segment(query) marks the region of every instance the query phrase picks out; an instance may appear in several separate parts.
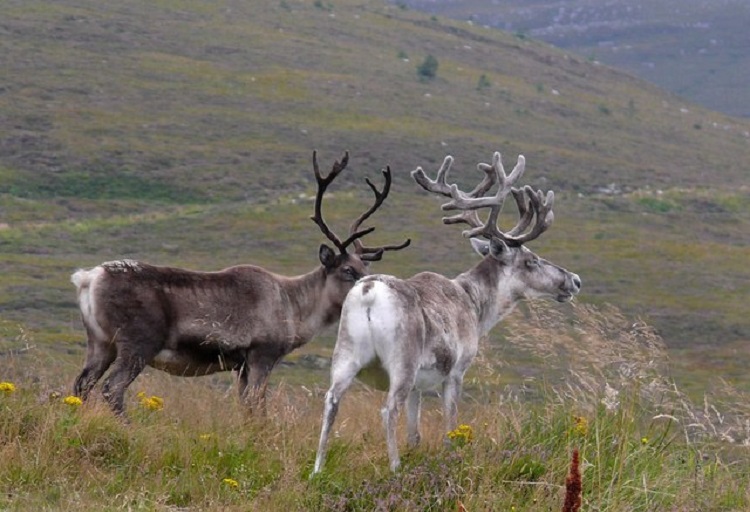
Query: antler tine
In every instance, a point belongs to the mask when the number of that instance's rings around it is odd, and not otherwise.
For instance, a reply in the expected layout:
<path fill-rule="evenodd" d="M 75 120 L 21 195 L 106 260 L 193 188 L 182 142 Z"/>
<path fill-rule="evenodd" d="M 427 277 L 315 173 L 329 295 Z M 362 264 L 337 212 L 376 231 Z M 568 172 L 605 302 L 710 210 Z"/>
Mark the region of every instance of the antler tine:
<path fill-rule="evenodd" d="M 464 223 L 468 224 L 474 228 L 482 226 L 482 222 L 480 220 L 476 211 L 474 210 L 466 210 L 462 212 L 462 213 L 448 217 L 443 217 L 442 220 L 444 224 L 448 225 L 453 224 Z"/>
<path fill-rule="evenodd" d="M 430 180 L 426 175 L 422 168 L 418 167 L 412 172 L 412 176 L 418 184 L 428 191 L 440 194 L 448 197 L 452 197 L 451 185 L 447 184 L 447 176 L 451 168 L 453 161 L 453 156 L 447 155 L 438 171 L 438 172 L 435 180 Z M 500 158 L 499 153 L 495 153 L 494 158 L 493 165 L 482 163 L 478 164 L 477 168 L 485 173 L 483 180 L 468 194 L 461 192 L 461 194 L 467 197 L 476 198 L 482 196 L 492 188 L 498 180 L 498 175 L 496 171 L 497 162 Z"/>
<path fill-rule="evenodd" d="M 403 243 L 395 245 L 388 245 L 375 248 L 361 246 L 357 253 L 362 261 L 380 261 L 385 251 L 392 251 L 404 249 L 410 245 L 412 239 L 408 238 Z"/>
<path fill-rule="evenodd" d="M 484 163 L 495 176 L 499 186 L 498 190 L 494 196 L 484 197 L 475 197 L 471 196 L 480 189 L 485 182 L 479 184 L 472 193 L 467 194 L 459 190 L 456 184 L 450 185 L 450 190 L 452 201 L 441 206 L 443 210 L 463 210 L 497 206 L 501 209 L 506 196 L 511 192 L 512 186 L 522 175 L 525 169 L 525 159 L 523 155 L 519 155 L 517 163 L 510 175 L 506 175 L 499 152 L 495 152 L 493 156 L 493 163 L 491 167 Z"/>
<path fill-rule="evenodd" d="M 373 205 L 359 216 L 352 224 L 350 228 L 350 235 L 343 243 L 344 248 L 353 243 L 355 248 L 355 252 L 360 255 L 361 259 L 367 261 L 380 261 L 385 250 L 399 250 L 405 248 L 410 244 L 411 240 L 409 239 L 402 243 L 397 245 L 389 245 L 378 247 L 367 247 L 363 245 L 360 239 L 376 229 L 373 227 L 359 230 L 360 225 L 373 214 L 383 204 L 389 193 L 392 180 L 391 170 L 388 165 L 382 172 L 385 179 L 384 185 L 382 190 L 378 190 L 376 186 L 366 177 L 366 182 L 375 195 L 375 201 Z"/>
<path fill-rule="evenodd" d="M 548 229 L 554 220 L 554 213 L 552 209 L 554 202 L 554 191 L 548 191 L 546 195 L 540 190 L 534 191 L 530 186 L 525 186 L 519 194 L 525 194 L 528 198 L 528 203 L 524 198 L 523 202 L 525 206 L 530 205 L 530 209 L 521 213 L 521 218 L 516 226 L 510 231 L 500 237 L 507 243 L 518 246 L 522 245 L 535 239 Z M 529 232 L 521 234 L 529 225 L 532 217 L 536 217 L 536 221 Z M 521 211 L 521 203 L 519 202 L 519 211 Z M 514 192 L 514 194 L 518 202 L 518 198 Z"/>
<path fill-rule="evenodd" d="M 385 182 L 382 191 L 379 191 L 375 185 L 367 177 L 365 180 L 367 184 L 373 192 L 375 196 L 375 201 L 371 207 L 360 215 L 352 224 L 349 231 L 349 237 L 344 243 L 345 247 L 354 242 L 356 247 L 362 245 L 358 239 L 367 234 L 374 231 L 375 227 L 367 228 L 358 232 L 360 225 L 376 211 L 383 202 L 389 193 L 391 182 L 391 178 L 390 167 L 382 171 L 385 178 Z"/>
<path fill-rule="evenodd" d="M 322 198 L 328 186 L 346 167 L 348 163 L 349 155 L 348 151 L 345 152 L 343 157 L 340 162 L 336 160 L 330 173 L 326 176 L 322 176 L 317 160 L 317 152 L 313 151 L 313 168 L 317 184 L 317 190 L 314 210 L 314 214 L 311 218 L 319 227 L 323 233 L 339 250 L 342 254 L 345 253 L 346 246 L 340 240 L 330 229 L 325 222 L 322 216 Z"/>
<path fill-rule="evenodd" d="M 476 168 L 485 173 L 483 180 L 470 192 L 466 196 L 473 198 L 481 197 L 491 189 L 498 182 L 498 174 L 496 171 L 495 166 L 484 163 L 479 163 Z M 443 218 L 443 223 L 448 225 L 453 224 L 464 223 L 468 224 L 474 228 L 480 227 L 482 224 L 475 210 L 466 210 L 459 214 Z M 448 186 L 448 195 L 450 195 L 450 186 Z M 498 160 L 500 155 L 496 153 Z M 421 171 L 420 167 L 417 171 Z M 438 175 L 440 178 L 440 170 Z"/>
<path fill-rule="evenodd" d="M 506 236 L 513 237 L 518 235 L 527 229 L 534 217 L 534 210 L 530 208 L 529 201 L 525 192 L 525 188 L 518 189 L 514 187 L 511 191 L 517 204 L 520 218 L 518 223 L 513 229 L 506 233 Z"/>
<path fill-rule="evenodd" d="M 447 176 L 451 168 L 453 161 L 453 157 L 449 155 L 445 157 L 445 158 L 441 166 L 438 171 L 437 176 L 435 180 L 430 180 L 426 175 L 421 166 L 416 168 L 411 174 L 414 180 L 423 188 L 427 191 L 437 193 L 449 197 L 451 196 L 451 187 L 446 183 Z"/>
<path fill-rule="evenodd" d="M 495 160 L 500 161 L 500 154 L 496 151 L 493 156 L 493 166 L 485 163 L 479 163 L 476 168 L 484 172 L 485 176 L 480 184 L 475 187 L 468 195 L 470 197 L 474 197 L 474 198 L 483 196 L 498 182 L 498 173 L 496 169 Z"/>
<path fill-rule="evenodd" d="M 492 165 L 482 164 L 480 168 L 488 174 L 492 173 L 495 177 L 495 181 L 499 183 L 498 189 L 494 196 L 484 197 L 473 197 L 460 191 L 456 185 L 451 185 L 451 193 L 452 201 L 441 206 L 443 210 L 455 210 L 474 211 L 480 208 L 490 207 L 490 213 L 486 222 L 482 224 L 478 219 L 477 215 L 458 215 L 453 218 L 457 222 L 465 221 L 473 227 L 463 232 L 464 237 L 484 236 L 488 238 L 496 237 L 503 238 L 503 234 L 497 226 L 497 219 L 501 211 L 506 197 L 513 189 L 512 185 L 522 176 L 525 169 L 525 158 L 520 154 L 517 163 L 508 176 L 504 169 L 500 153 L 494 152 Z M 472 191 L 472 194 L 479 191 L 485 186 L 484 181 Z"/>

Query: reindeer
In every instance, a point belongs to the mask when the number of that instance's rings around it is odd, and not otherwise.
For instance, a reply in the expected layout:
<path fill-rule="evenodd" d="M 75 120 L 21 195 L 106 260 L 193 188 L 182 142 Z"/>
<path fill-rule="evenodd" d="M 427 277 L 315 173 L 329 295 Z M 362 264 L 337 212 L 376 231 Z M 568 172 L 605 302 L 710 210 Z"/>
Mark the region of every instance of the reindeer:
<path fill-rule="evenodd" d="M 478 164 L 485 176 L 475 189 L 467 193 L 446 182 L 453 159 L 447 155 L 434 180 L 430 180 L 419 166 L 411 175 L 424 190 L 452 198 L 442 210 L 461 210 L 459 214 L 442 219 L 445 224 L 466 223 L 472 228 L 463 233 L 483 258 L 477 265 L 453 279 L 431 272 L 423 272 L 405 280 L 385 275 L 371 275 L 359 281 L 345 299 L 332 361 L 330 387 L 325 397 L 321 434 L 313 474 L 320 472 L 324 463 L 329 435 L 343 395 L 356 375 L 367 374 L 369 382 L 388 382 L 386 403 L 381 412 L 385 426 L 390 469 L 396 471 L 400 463 L 396 437 L 397 418 L 400 409 L 407 403 L 408 445 L 414 447 L 420 440 L 419 423 L 422 391 L 442 387 L 443 410 L 446 433 L 457 427 L 457 406 L 464 376 L 477 352 L 480 338 L 485 335 L 523 299 L 550 296 L 560 302 L 569 301 L 580 291 L 580 277 L 541 258 L 523 245 L 540 236 L 553 223 L 553 191 L 545 195 L 528 187 L 512 188 L 525 170 L 525 158 L 520 156 L 510 176 L 505 174 L 500 154 L 495 152 L 491 164 Z M 509 232 L 501 232 L 497 225 L 497 219 L 508 193 L 513 195 L 519 208 L 520 220 Z M 490 208 L 486 222 L 480 222 L 477 209 Z M 485 196 L 496 183 L 499 187 L 494 195 Z"/>
<path fill-rule="evenodd" d="M 128 260 L 107 262 L 88 270 L 79 270 L 72 275 L 88 340 L 85 366 L 75 381 L 74 394 L 84 399 L 111 365 L 111 370 L 103 385 L 103 395 L 117 414 L 123 414 L 124 391 L 147 365 L 178 376 L 199 376 L 227 370 L 237 371 L 240 397 L 252 409 L 265 404 L 266 387 L 271 371 L 284 356 L 309 341 L 324 328 L 338 321 L 345 296 L 358 280 L 368 273 L 368 262 L 380 260 L 384 252 L 403 249 L 409 245 L 409 239 L 399 245 L 366 248 L 361 239 L 376 228 L 360 229 L 361 224 L 381 206 L 389 193 L 391 182 L 390 168 L 382 170 L 385 180 L 382 191 L 366 179 L 375 196 L 374 204 L 352 223 L 348 237 L 343 241 L 329 228 L 322 216 L 322 200 L 328 186 L 348 165 L 348 152 L 326 177 L 322 175 L 314 151 L 313 167 L 317 185 L 313 220 L 338 250 L 338 254 L 325 243 L 319 247 L 320 266 L 307 274 L 291 277 L 281 276 L 254 265 L 238 265 L 215 272 L 202 272 L 159 266 Z"/>

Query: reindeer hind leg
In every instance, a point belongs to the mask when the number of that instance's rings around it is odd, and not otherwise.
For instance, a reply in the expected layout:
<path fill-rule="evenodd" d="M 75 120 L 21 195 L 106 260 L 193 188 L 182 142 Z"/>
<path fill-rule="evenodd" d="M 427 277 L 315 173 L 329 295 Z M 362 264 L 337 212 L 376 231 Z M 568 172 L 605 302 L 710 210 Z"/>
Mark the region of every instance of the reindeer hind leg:
<path fill-rule="evenodd" d="M 388 395 L 385 406 L 381 412 L 386 432 L 387 447 L 390 465 L 390 469 L 395 472 L 400 467 L 400 460 L 397 443 L 397 427 L 399 410 L 402 409 L 411 392 L 415 393 L 418 391 L 412 391 L 416 377 L 413 373 L 405 371 L 394 374 L 396 372 L 389 372 L 390 386 Z M 415 420 L 412 416 L 411 421 Z"/>
<path fill-rule="evenodd" d="M 80 397 L 83 401 L 88 398 L 90 392 L 115 359 L 117 354 L 115 344 L 110 341 L 95 337 L 91 331 L 87 329 L 88 337 L 86 360 L 83 369 L 75 381 L 73 388 L 74 395 Z"/>
<path fill-rule="evenodd" d="M 321 431 L 316 459 L 312 475 L 320 472 L 325 461 L 328 438 L 337 414 L 340 401 L 359 371 L 363 366 L 356 361 L 352 360 L 343 360 L 334 357 L 332 364 L 331 375 L 331 385 L 325 396 L 324 408 Z"/>

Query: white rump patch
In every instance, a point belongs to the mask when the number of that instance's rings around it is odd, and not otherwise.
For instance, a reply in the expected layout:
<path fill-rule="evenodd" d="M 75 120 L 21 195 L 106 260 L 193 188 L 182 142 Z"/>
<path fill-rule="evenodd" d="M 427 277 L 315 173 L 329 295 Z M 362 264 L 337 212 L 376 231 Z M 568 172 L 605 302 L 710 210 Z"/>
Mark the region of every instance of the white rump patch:
<path fill-rule="evenodd" d="M 89 270 L 78 270 L 71 276 L 71 280 L 77 288 L 79 307 L 85 324 L 98 339 L 103 340 L 107 340 L 107 335 L 96 319 L 96 314 L 95 291 L 99 281 L 105 271 L 101 265 Z"/>
<path fill-rule="evenodd" d="M 398 308 L 395 303 L 391 290 L 385 283 L 372 279 L 357 285 L 350 292 L 345 302 L 346 318 L 351 336 L 355 338 L 371 339 L 371 338 L 391 337 L 400 317 Z"/>

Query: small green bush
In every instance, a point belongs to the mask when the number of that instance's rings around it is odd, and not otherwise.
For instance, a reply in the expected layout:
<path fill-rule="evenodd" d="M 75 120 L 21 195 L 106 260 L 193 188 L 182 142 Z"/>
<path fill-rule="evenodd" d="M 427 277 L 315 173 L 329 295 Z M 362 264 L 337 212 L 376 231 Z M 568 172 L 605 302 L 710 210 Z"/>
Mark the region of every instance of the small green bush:
<path fill-rule="evenodd" d="M 640 205 L 646 209 L 651 212 L 658 213 L 667 213 L 673 210 L 676 206 L 671 202 L 666 200 L 653 197 L 640 197 L 637 201 Z"/>
<path fill-rule="evenodd" d="M 430 54 L 426 56 L 424 60 L 421 64 L 417 66 L 417 72 L 420 79 L 424 81 L 433 79 L 437 76 L 437 72 L 439 65 L 437 58 Z"/>
<path fill-rule="evenodd" d="M 478 80 L 477 87 L 478 90 L 484 90 L 490 88 L 492 84 L 486 74 L 482 74 L 479 78 Z"/>

